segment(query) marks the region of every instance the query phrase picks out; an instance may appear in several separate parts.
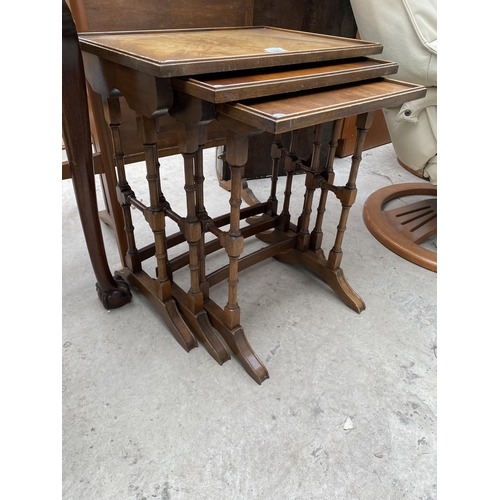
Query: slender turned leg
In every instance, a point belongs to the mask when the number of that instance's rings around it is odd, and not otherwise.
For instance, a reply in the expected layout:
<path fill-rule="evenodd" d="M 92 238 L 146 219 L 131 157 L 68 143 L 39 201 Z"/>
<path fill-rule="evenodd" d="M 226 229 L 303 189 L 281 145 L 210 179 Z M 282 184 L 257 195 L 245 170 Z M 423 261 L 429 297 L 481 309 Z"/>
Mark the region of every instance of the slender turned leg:
<path fill-rule="evenodd" d="M 196 163 L 200 161 L 200 149 L 196 142 L 196 151 L 192 153 L 182 152 L 184 160 L 184 168 L 187 215 L 183 222 L 184 235 L 189 246 L 189 258 L 190 288 L 187 294 L 187 306 L 184 313 L 189 323 L 212 357 L 220 364 L 228 360 L 231 356 L 219 338 L 209 319 L 204 307 L 204 296 L 200 284 L 200 270 L 199 260 L 200 252 L 203 256 L 203 276 L 206 282 L 205 269 L 205 260 L 202 233 L 201 223 L 197 215 L 197 211 L 204 212 L 203 201 L 203 185 L 198 177 L 198 185 L 195 180 Z M 185 143 L 179 144 L 182 150 L 185 144 L 189 144 L 189 133 L 197 137 L 198 128 L 185 125 Z M 196 194 L 201 195 L 197 206 Z"/>
<path fill-rule="evenodd" d="M 328 194 L 328 190 L 324 187 L 322 187 L 317 212 L 316 224 L 311 234 L 310 243 L 310 248 L 315 251 L 323 253 L 321 248 L 323 237 L 322 227 Z M 326 168 L 322 175 L 328 184 L 333 184 L 334 180 L 334 172 L 333 167 L 336 150 L 338 143 L 338 139 L 342 123 L 342 120 L 336 120 L 333 123 L 330 141 L 329 142 L 330 147 L 327 160 Z"/>
<path fill-rule="evenodd" d="M 155 284 L 155 291 L 157 299 L 164 305 L 167 314 L 163 316 L 166 321 L 167 325 L 178 342 L 183 346 L 185 350 L 189 350 L 196 345 L 196 340 L 181 316 L 172 295 L 172 284 L 170 278 L 169 264 L 167 255 L 165 213 L 163 209 L 160 183 L 157 164 L 157 137 L 156 120 L 143 116 L 138 116 L 137 120 L 139 132 L 143 143 L 147 172 L 147 179 L 149 188 L 150 206 L 144 213 L 146 219 L 150 226 L 154 236 L 155 254 L 157 265 L 157 276 Z"/>
<path fill-rule="evenodd" d="M 190 288 L 188 294 L 175 283 L 173 289 L 174 296 L 186 320 L 212 357 L 220 364 L 230 359 L 229 351 L 212 325 L 204 305 L 208 297 L 208 288 L 206 284 L 201 285 L 201 279 L 206 280 L 204 266 L 204 254 L 205 250 L 202 234 L 202 225 L 201 214 L 206 216 L 203 193 L 203 178 L 202 147 L 206 140 L 206 129 L 205 125 L 214 119 L 215 111 L 214 105 L 178 91 L 175 98 L 174 104 L 169 111 L 170 115 L 176 118 L 178 146 L 184 160 L 186 205 L 187 214 L 184 219 L 169 211 L 169 216 L 177 222 L 189 246 L 188 261 L 190 276 Z M 203 255 L 201 269 L 199 255 Z"/>
<path fill-rule="evenodd" d="M 205 274 L 205 260 L 202 230 L 202 224 L 197 215 L 207 214 L 204 207 L 202 149 L 199 144 L 200 129 L 204 127 L 186 123 L 178 122 L 180 134 L 179 139 L 179 146 L 184 162 L 186 204 L 187 216 L 179 222 L 189 247 L 189 258 L 190 288 L 187 294 L 183 294 L 177 287 L 174 292 L 186 320 L 212 357 L 220 364 L 230 359 L 230 354 L 212 325 L 204 308 L 204 302 L 208 296 L 208 285 Z M 204 277 L 206 293 L 205 297 L 200 284 L 200 276 Z M 200 268 L 200 253 L 202 255 L 203 269 Z"/>
<path fill-rule="evenodd" d="M 341 247 L 346 228 L 347 220 L 349 211 L 355 200 L 356 194 L 356 179 L 362 155 L 363 147 L 366 134 L 373 120 L 373 113 L 371 112 L 357 116 L 356 125 L 358 130 L 354 154 L 352 157 L 351 168 L 348 181 L 345 187 L 328 186 L 335 194 L 340 201 L 342 205 L 340 220 L 338 225 L 336 238 L 327 260 L 321 259 L 322 263 L 325 267 L 318 272 L 329 285 L 350 308 L 359 313 L 366 308 L 364 301 L 359 296 L 352 288 L 345 278 L 343 270 L 340 267 L 342 256 L 342 251 Z M 315 262 L 312 266 L 316 266 Z"/>
<path fill-rule="evenodd" d="M 271 184 L 270 193 L 266 203 L 265 211 L 260 215 L 247 218 L 246 222 L 250 224 L 256 224 L 269 219 L 269 217 L 273 217 L 278 222 L 277 212 L 278 208 L 277 190 L 280 162 L 283 155 L 283 146 L 281 142 L 281 134 L 277 134 L 271 147 L 272 168 L 271 173 Z M 268 230 L 260 233 L 256 236 L 264 241 L 269 233 Z"/>
<path fill-rule="evenodd" d="M 229 259 L 228 299 L 224 312 L 225 323 L 228 328 L 232 329 L 240 324 L 240 310 L 237 299 L 238 271 L 238 263 L 239 257 L 243 252 L 244 240 L 240 231 L 241 182 L 243 166 L 230 164 L 231 178 L 230 217 L 230 227 L 226 241 L 226 249 Z"/>
<path fill-rule="evenodd" d="M 185 185 L 187 215 L 184 221 L 184 232 L 189 248 L 190 289 L 188 293 L 188 301 L 190 309 L 194 312 L 202 311 L 203 307 L 203 295 L 200 287 L 199 278 L 198 244 L 201 239 L 201 224 L 197 217 L 196 211 L 194 171 L 194 165 L 195 153 L 182 153 L 184 161 Z"/>
<path fill-rule="evenodd" d="M 210 300 L 206 302 L 205 307 L 209 314 L 212 322 L 249 375 L 259 384 L 269 377 L 267 369 L 256 355 L 247 340 L 243 328 L 240 324 L 240 309 L 237 298 L 238 274 L 238 265 L 239 257 L 243 253 L 244 239 L 240 230 L 241 183 L 244 166 L 247 161 L 248 149 L 248 137 L 240 135 L 228 129 L 226 141 L 227 160 L 230 167 L 231 175 L 230 219 L 228 232 L 221 231 L 212 224 L 211 231 L 217 235 L 229 258 L 228 297 L 227 303 L 223 311 L 219 314 L 217 305 Z"/>
<path fill-rule="evenodd" d="M 297 227 L 298 236 L 297 241 L 297 248 L 302 251 L 304 251 L 309 247 L 310 237 L 309 229 L 310 217 L 312 210 L 312 205 L 316 188 L 315 175 L 318 169 L 320 159 L 321 141 L 321 137 L 323 128 L 322 124 L 315 126 L 314 135 L 311 164 L 311 172 L 307 172 L 305 182 L 306 188 L 306 192 L 304 196 L 304 201 L 302 213 L 298 220 Z"/>
<path fill-rule="evenodd" d="M 282 157 L 281 140 L 281 135 L 279 134 L 275 136 L 275 140 L 272 146 L 271 152 L 272 162 L 271 190 L 269 198 L 267 202 L 267 214 L 271 216 L 276 215 L 278 206 L 278 200 L 276 195 L 278 178 L 279 168 L 280 161 Z"/>
<path fill-rule="evenodd" d="M 337 188 L 335 193 L 342 205 L 342 209 L 339 223 L 337 229 L 337 233 L 333 248 L 330 252 L 328 259 L 328 268 L 335 270 L 339 269 L 342 258 L 342 251 L 341 247 L 347 224 L 347 220 L 350 208 L 354 204 L 357 191 L 356 184 L 356 180 L 362 155 L 365 138 L 373 120 L 373 112 L 358 115 L 356 120 L 357 136 L 354 153 L 353 153 L 350 172 L 348 181 L 345 187 Z"/>
<path fill-rule="evenodd" d="M 157 140 L 156 133 L 156 120 L 140 116 L 138 119 L 139 130 L 142 138 L 146 164 L 150 203 L 149 210 L 146 211 L 146 218 L 153 232 L 155 248 L 155 255 L 157 263 L 157 271 L 156 288 L 158 297 L 162 302 L 171 298 L 171 287 L 169 275 L 166 244 L 165 221 L 165 214 L 162 209 L 160 201 L 161 193 L 159 178 L 158 174 L 156 144 Z"/>
<path fill-rule="evenodd" d="M 132 296 L 127 285 L 120 276 L 113 277 L 108 266 L 98 214 L 92 156 L 89 117 L 84 73 L 82 59 L 76 29 L 67 4 L 63 2 L 63 13 L 62 60 L 63 64 L 62 93 L 62 122 L 64 138 L 78 210 L 90 259 L 97 281 L 96 285 L 98 296 L 105 308 L 111 309 L 120 307 L 131 301 Z"/>
<path fill-rule="evenodd" d="M 105 115 L 111 130 L 115 161 L 117 169 L 118 180 L 117 191 L 117 196 L 122 207 L 125 225 L 125 231 L 127 243 L 127 251 L 125 257 L 125 265 L 133 272 L 140 271 L 142 267 L 139 252 L 136 246 L 131 210 L 131 206 L 130 199 L 136 197 L 128 183 L 126 177 L 120 130 L 121 120 L 121 113 L 119 97 L 110 97 L 104 105 Z"/>
<path fill-rule="evenodd" d="M 291 215 L 289 211 L 292 192 L 292 187 L 293 179 L 296 169 L 297 169 L 292 157 L 298 142 L 298 130 L 293 130 L 291 136 L 289 153 L 285 158 L 286 183 L 284 194 L 284 199 L 282 211 L 280 215 L 280 229 L 287 232 L 289 228 Z"/>
<path fill-rule="evenodd" d="M 194 177 L 196 196 L 196 205 L 195 209 L 197 218 L 202 222 L 208 220 L 208 215 L 204 203 L 204 181 L 205 179 L 203 169 L 203 146 L 199 144 L 195 159 L 195 177 Z M 199 285 L 203 295 L 204 300 L 209 297 L 209 284 L 206 275 L 205 233 L 202 226 L 201 236 L 198 242 L 199 281 Z"/>
<path fill-rule="evenodd" d="M 364 302 L 348 283 L 340 266 L 342 255 L 341 244 L 346 227 L 348 212 L 354 202 L 356 194 L 356 178 L 363 149 L 364 140 L 368 129 L 372 121 L 373 113 L 359 115 L 357 121 L 358 133 L 348 181 L 345 187 L 333 186 L 333 170 L 329 167 L 333 160 L 338 124 L 334 124 L 327 170 L 321 174 L 313 175 L 309 186 L 306 178 L 306 188 L 321 187 L 322 192 L 315 229 L 311 235 L 308 248 L 303 249 L 298 245 L 292 250 L 276 255 L 275 258 L 284 263 L 304 265 L 321 277 L 342 300 L 349 307 L 358 313 L 365 309 Z M 322 233 L 321 229 L 323 216 L 326 203 L 326 194 L 323 190 L 332 191 L 341 202 L 342 210 L 335 243 L 326 260 L 321 249 Z M 307 213 L 309 206 L 308 200 L 305 200 L 302 219 L 299 219 L 299 225 L 303 231 L 303 242 L 306 242 L 305 233 Z M 294 155 L 289 153 L 285 166 L 290 176 Z M 284 207 L 285 216 L 289 217 L 287 198 L 290 194 L 286 193 Z M 277 237 L 271 237 L 264 240 L 272 243 L 277 241 Z M 290 191 L 291 181 L 287 185 L 287 191 Z M 295 231 L 293 224 L 289 224 L 291 230 Z M 297 241 L 302 234 L 297 232 Z"/>

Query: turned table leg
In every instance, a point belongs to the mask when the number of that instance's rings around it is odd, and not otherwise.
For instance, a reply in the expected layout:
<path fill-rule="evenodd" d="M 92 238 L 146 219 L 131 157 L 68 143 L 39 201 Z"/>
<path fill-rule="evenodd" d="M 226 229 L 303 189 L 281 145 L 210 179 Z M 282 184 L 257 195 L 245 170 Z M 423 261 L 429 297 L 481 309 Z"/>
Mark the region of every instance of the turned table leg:
<path fill-rule="evenodd" d="M 286 183 L 284 193 L 283 207 L 280 216 L 280 229 L 283 231 L 288 231 L 291 217 L 290 211 L 290 204 L 292 192 L 292 188 L 294 175 L 297 169 L 295 162 L 293 160 L 294 151 L 297 146 L 299 130 L 293 130 L 291 134 L 289 153 L 285 157 L 284 167 L 286 172 Z"/>
<path fill-rule="evenodd" d="M 293 131 L 289 151 L 284 151 L 287 177 L 279 229 L 271 234 L 258 234 L 257 238 L 269 243 L 277 243 L 284 233 L 289 237 L 295 233 L 296 242 L 294 249 L 275 255 L 276 259 L 285 263 L 303 265 L 322 277 L 325 281 L 347 306 L 359 313 L 366 308 L 364 302 L 348 283 L 340 266 L 342 258 L 342 243 L 346 228 L 349 211 L 355 200 L 356 194 L 356 179 L 362 154 L 365 136 L 372 122 L 373 113 L 365 113 L 358 116 L 356 123 L 358 130 L 355 150 L 352 159 L 349 177 L 345 186 L 337 186 L 333 184 L 334 176 L 333 165 L 340 127 L 340 120 L 334 121 L 330 141 L 330 146 L 326 169 L 318 169 L 321 127 L 316 126 L 312 158 L 309 166 L 293 153 L 297 133 Z M 327 201 L 328 191 L 333 191 L 342 206 L 335 242 L 327 259 L 321 246 L 323 237 L 322 225 Z M 305 184 L 306 188 L 302 212 L 296 226 L 290 222 L 289 206 L 291 197 L 293 176 L 298 169 L 304 170 L 306 174 Z M 314 193 L 319 187 L 321 191 L 314 230 L 309 234 L 309 225 Z"/>
<path fill-rule="evenodd" d="M 200 133 L 201 128 L 194 124 L 178 122 L 179 130 L 179 148 L 183 157 L 184 163 L 186 206 L 187 216 L 179 222 L 189 247 L 189 258 L 190 288 L 186 295 L 176 286 L 174 290 L 174 295 L 187 321 L 200 340 L 213 358 L 220 364 L 230 359 L 230 354 L 213 327 L 204 308 L 204 302 L 208 297 L 208 284 L 205 273 L 205 255 L 202 223 L 198 217 L 206 214 L 204 206 L 203 195 L 202 148 L 199 143 Z M 205 294 L 201 287 L 201 279 L 203 279 Z"/>
<path fill-rule="evenodd" d="M 229 229 L 226 233 L 213 225 L 209 225 L 209 229 L 217 236 L 228 256 L 229 261 L 228 292 L 228 300 L 221 314 L 219 308 L 209 299 L 205 305 L 212 322 L 249 375 L 260 384 L 269 377 L 267 369 L 254 352 L 247 339 L 240 323 L 240 307 L 238 301 L 238 263 L 244 247 L 244 238 L 241 233 L 240 226 L 240 215 L 242 180 L 243 170 L 248 158 L 248 137 L 228 130 L 226 142 L 226 158 L 230 168 L 231 176 L 230 214 Z"/>
<path fill-rule="evenodd" d="M 277 192 L 277 186 L 279 174 L 279 168 L 282 156 L 282 151 L 281 134 L 275 135 L 275 138 L 271 150 L 272 165 L 270 194 L 267 203 L 267 209 L 266 211 L 267 215 L 273 216 L 277 214 L 278 205 Z"/>
<path fill-rule="evenodd" d="M 302 251 L 306 250 L 309 246 L 310 238 L 309 228 L 310 218 L 312 211 L 312 205 L 316 188 L 315 176 L 318 170 L 320 158 L 321 146 L 321 138 L 323 127 L 322 123 L 315 126 L 310 170 L 306 174 L 305 182 L 306 190 L 304 197 L 303 209 L 297 223 L 297 230 L 298 234 L 297 243 L 297 248 Z"/>
<path fill-rule="evenodd" d="M 136 196 L 127 182 L 120 129 L 122 119 L 119 98 L 110 96 L 104 104 L 104 111 L 106 119 L 110 128 L 114 152 L 114 159 L 116 164 L 118 185 L 116 186 L 118 199 L 122 208 L 125 225 L 125 232 L 127 244 L 127 251 L 125 255 L 125 265 L 133 272 L 140 271 L 142 267 L 139 252 L 136 246 L 130 200 Z"/>
<path fill-rule="evenodd" d="M 141 270 L 140 264 L 132 260 L 130 268 L 128 265 L 123 275 L 147 297 L 160 312 L 171 333 L 181 346 L 187 351 L 197 346 L 197 341 L 178 310 L 177 305 L 172 294 L 172 287 L 166 243 L 165 203 L 159 178 L 157 148 L 157 126 L 154 118 L 138 115 L 137 120 L 139 134 L 142 140 L 145 156 L 150 203 L 149 207 L 142 206 L 131 193 L 127 196 L 129 206 L 125 206 L 124 212 L 126 220 L 130 217 L 130 203 L 133 203 L 141 209 L 153 233 L 157 268 L 157 276 L 154 280 Z M 130 232 L 132 238 L 133 228 Z"/>
<path fill-rule="evenodd" d="M 196 216 L 202 223 L 202 227 L 201 236 L 198 243 L 199 284 L 205 301 L 209 296 L 209 283 L 207 279 L 206 272 L 205 234 L 203 223 L 208 220 L 208 215 L 204 203 L 204 183 L 203 150 L 204 140 L 200 140 L 203 144 L 199 144 L 195 159 L 195 170 L 194 179 L 196 196 L 195 207 Z M 206 132 L 206 128 L 202 129 Z"/>
<path fill-rule="evenodd" d="M 349 176 L 346 185 L 341 187 L 331 186 L 329 187 L 340 201 L 342 206 L 341 213 L 334 244 L 329 254 L 326 266 L 325 279 L 347 305 L 359 313 L 366 308 L 364 301 L 359 296 L 352 288 L 345 278 L 344 273 L 340 266 L 343 254 L 342 249 L 342 242 L 347 226 L 347 220 L 350 209 L 354 203 L 357 193 L 356 180 L 362 155 L 365 138 L 369 128 L 373 120 L 373 112 L 359 114 L 356 119 L 357 135 L 355 149 L 352 158 Z"/>
<path fill-rule="evenodd" d="M 318 205 L 315 227 L 311 233 L 310 244 L 310 249 L 323 253 L 322 248 L 323 234 L 322 227 L 327 201 L 329 191 L 325 187 L 321 187 L 320 199 Z M 337 120 L 333 122 L 331 136 L 330 136 L 328 156 L 326 163 L 326 167 L 322 173 L 323 177 L 328 184 L 333 184 L 334 180 L 334 172 L 333 167 L 336 150 L 338 143 L 338 139 L 342 124 L 342 120 Z"/>
<path fill-rule="evenodd" d="M 357 136 L 354 152 L 352 158 L 350 171 L 347 183 L 344 187 L 340 187 L 335 190 L 335 194 L 342 204 L 342 209 L 337 231 L 335 242 L 330 252 L 328 259 L 328 267 L 334 270 L 339 269 L 342 258 L 342 242 L 346 230 L 349 211 L 355 201 L 357 192 L 356 181 L 360 163 L 361 162 L 364 143 L 367 132 L 373 120 L 373 113 L 365 113 L 358 116 L 356 120 Z"/>

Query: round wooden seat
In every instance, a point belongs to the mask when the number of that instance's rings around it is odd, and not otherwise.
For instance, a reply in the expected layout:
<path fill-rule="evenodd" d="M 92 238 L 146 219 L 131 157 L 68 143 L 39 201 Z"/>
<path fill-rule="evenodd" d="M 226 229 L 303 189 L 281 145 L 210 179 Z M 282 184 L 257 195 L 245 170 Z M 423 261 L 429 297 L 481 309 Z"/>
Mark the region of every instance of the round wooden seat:
<path fill-rule="evenodd" d="M 363 209 L 363 216 L 365 224 L 373 236 L 391 251 L 413 263 L 432 271 L 437 272 L 437 253 L 419 245 L 437 231 L 437 187 L 426 183 L 417 182 L 392 185 L 378 190 L 368 197 Z M 384 206 L 393 199 L 416 195 L 431 196 L 431 197 L 399 208 L 384 210 Z"/>

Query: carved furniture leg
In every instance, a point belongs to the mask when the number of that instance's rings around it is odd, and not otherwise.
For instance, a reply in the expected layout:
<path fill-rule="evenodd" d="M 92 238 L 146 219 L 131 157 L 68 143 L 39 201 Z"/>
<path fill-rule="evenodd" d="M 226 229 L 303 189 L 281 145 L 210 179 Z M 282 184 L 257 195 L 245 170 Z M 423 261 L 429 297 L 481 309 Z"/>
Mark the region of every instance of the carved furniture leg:
<path fill-rule="evenodd" d="M 247 161 L 248 149 L 248 137 L 240 135 L 228 129 L 226 148 L 227 161 L 230 167 L 231 175 L 230 220 L 228 233 L 221 231 L 213 225 L 208 228 L 217 235 L 229 258 L 228 301 L 221 315 L 219 308 L 210 299 L 206 301 L 205 306 L 215 327 L 223 337 L 236 357 L 250 376 L 259 384 L 269 377 L 267 369 L 257 356 L 251 347 L 240 324 L 240 309 L 237 298 L 238 286 L 238 262 L 244 246 L 244 238 L 241 233 L 240 228 L 241 183 L 244 166 Z"/>
<path fill-rule="evenodd" d="M 178 144 L 184 160 L 185 184 L 187 215 L 182 221 L 181 227 L 189 247 L 189 258 L 190 288 L 187 294 L 180 294 L 178 288 L 173 291 L 183 313 L 191 327 L 213 358 L 220 364 L 230 359 L 230 354 L 219 337 L 217 332 L 213 327 L 204 308 L 204 295 L 200 285 L 200 252 L 203 257 L 203 275 L 206 281 L 204 273 L 204 263 L 205 263 L 202 233 L 202 225 L 196 213 L 204 210 L 197 203 L 197 194 L 202 196 L 199 203 L 203 204 L 203 185 L 199 177 L 196 185 L 195 176 L 196 163 L 201 161 L 202 157 L 199 144 L 199 126 L 179 122 L 179 126 L 182 133 Z M 198 164 L 198 174 L 200 174 L 200 168 Z M 205 292 L 208 296 L 208 288 Z"/>
<path fill-rule="evenodd" d="M 172 285 L 167 254 L 165 224 L 165 214 L 163 207 L 160 182 L 158 174 L 157 139 L 156 119 L 138 115 L 137 122 L 144 149 L 147 172 L 147 179 L 149 188 L 150 206 L 143 211 L 146 220 L 149 224 L 154 236 L 155 254 L 157 265 L 157 277 L 154 281 L 154 287 L 151 286 L 151 278 L 145 273 L 131 269 L 132 273 L 127 274 L 128 279 L 141 290 L 162 314 L 163 318 L 174 337 L 183 348 L 187 351 L 197 346 L 197 341 L 181 315 L 172 294 Z"/>
<path fill-rule="evenodd" d="M 206 274 L 205 233 L 203 223 L 207 221 L 208 215 L 204 203 L 204 179 L 203 155 L 204 147 L 203 149 L 204 140 L 200 140 L 201 144 L 199 146 L 196 154 L 195 163 L 195 174 L 194 178 L 196 197 L 195 209 L 197 218 L 202 222 L 202 228 L 200 240 L 198 242 L 199 281 L 200 287 L 202 291 L 204 300 L 209 297 L 209 285 Z M 203 131 L 207 131 L 204 127 Z"/>
<path fill-rule="evenodd" d="M 298 219 L 297 228 L 298 235 L 297 242 L 297 248 L 302 251 L 304 251 L 309 247 L 310 237 L 309 228 L 310 216 L 312 212 L 312 205 L 315 191 L 317 186 L 315 176 L 318 170 L 320 158 L 321 146 L 321 137 L 323 128 L 323 124 L 315 125 L 311 162 L 310 171 L 307 172 L 305 182 L 306 188 L 306 192 L 304 196 L 304 201 L 302 213 Z"/>
<path fill-rule="evenodd" d="M 102 165 L 103 171 L 100 177 L 103 199 L 105 208 L 99 212 L 100 219 L 113 230 L 116 240 L 117 246 L 121 261 L 122 266 L 125 266 L 125 256 L 128 248 L 126 235 L 124 230 L 125 224 L 123 216 L 123 211 L 116 192 L 118 183 L 113 155 L 113 148 L 112 141 L 104 114 L 103 103 L 102 97 L 91 89 L 88 84 L 87 89 L 88 99 L 91 110 L 91 130 L 94 146 L 99 154 Z"/>
<path fill-rule="evenodd" d="M 260 202 L 255 195 L 248 185 L 247 180 L 242 177 L 242 199 L 250 206 L 252 206 L 260 203 Z M 216 170 L 217 178 L 221 188 L 229 192 L 231 191 L 231 179 L 224 180 L 222 175 L 217 168 Z M 224 148 L 224 152 L 222 156 L 224 162 L 226 162 L 226 154 L 225 152 L 226 148 Z"/>
<path fill-rule="evenodd" d="M 260 203 L 260 201 L 255 195 L 251 189 L 248 185 L 247 179 L 242 179 L 242 199 L 250 206 L 252 206 Z M 230 191 L 230 187 L 231 183 L 230 180 L 222 180 L 218 171 L 217 173 L 216 171 L 219 184 L 221 188 L 227 191 Z"/>
<path fill-rule="evenodd" d="M 280 162 L 283 155 L 282 152 L 283 147 L 281 141 L 281 134 L 276 135 L 271 148 L 272 167 L 271 174 L 271 182 L 270 193 L 266 205 L 264 213 L 261 215 L 251 217 L 246 219 L 247 224 L 255 224 L 267 220 L 271 217 L 277 216 L 278 205 L 277 192 L 277 187 Z"/>
<path fill-rule="evenodd" d="M 135 240 L 130 201 L 135 195 L 127 181 L 126 176 L 120 129 L 121 121 L 121 113 L 119 97 L 110 97 L 104 104 L 104 110 L 105 116 L 111 131 L 114 153 L 114 157 L 118 176 L 117 195 L 122 208 L 125 225 L 125 232 L 127 243 L 127 251 L 125 255 L 125 264 L 132 272 L 136 272 L 142 269 L 140 257 Z"/>
<path fill-rule="evenodd" d="M 81 54 L 75 26 L 70 11 L 65 2 L 63 2 L 62 15 L 62 122 L 63 132 L 75 196 L 90 259 L 97 281 L 96 286 L 98 297 L 106 309 L 118 308 L 131 301 L 132 296 L 128 286 L 121 276 L 112 276 L 108 266 L 98 214 L 92 156 L 89 118 L 85 79 Z"/>
<path fill-rule="evenodd" d="M 294 152 L 298 142 L 298 130 L 294 130 L 291 134 L 289 153 L 285 158 L 286 183 L 284 194 L 284 198 L 282 210 L 280 216 L 280 230 L 284 231 L 288 231 L 289 228 L 291 215 L 289 211 L 292 192 L 293 177 L 297 169 L 293 160 Z"/>
<path fill-rule="evenodd" d="M 342 255 L 342 241 L 345 233 L 349 211 L 355 200 L 356 194 L 356 179 L 362 154 L 365 136 L 373 120 L 373 112 L 358 115 L 356 122 L 358 131 L 354 153 L 352 157 L 350 173 L 347 184 L 342 187 L 335 186 L 324 179 L 319 180 L 319 187 L 332 191 L 340 201 L 342 205 L 340 219 L 337 229 L 336 239 L 327 259 L 323 258 L 323 252 L 318 250 L 313 240 L 311 244 L 309 251 L 301 252 L 296 250 L 276 256 L 279 261 L 304 265 L 323 278 L 331 288 L 348 307 L 359 313 L 366 308 L 365 303 L 348 283 L 340 266 Z"/>
<path fill-rule="evenodd" d="M 270 195 L 267 201 L 267 209 L 266 211 L 267 215 L 273 216 L 277 214 L 278 205 L 277 192 L 278 175 L 279 171 L 279 165 L 282 157 L 282 153 L 281 134 L 276 135 L 271 149 L 272 165 L 271 184 Z"/>
<path fill-rule="evenodd" d="M 321 187 L 321 194 L 317 210 L 317 214 L 315 226 L 311 233 L 310 244 L 310 248 L 324 256 L 322 248 L 323 234 L 322 227 L 328 195 L 328 189 L 324 187 Z M 334 172 L 333 167 L 336 150 L 338 143 L 338 139 L 342 124 L 342 120 L 337 120 L 333 122 L 331 135 L 329 143 L 329 150 L 327 160 L 326 167 L 322 174 L 328 184 L 333 185 L 334 179 Z"/>
<path fill-rule="evenodd" d="M 361 161 L 364 142 L 367 133 L 373 119 L 373 113 L 366 113 L 358 116 L 356 120 L 357 136 L 354 153 L 352 157 L 351 166 L 349 177 L 345 187 L 340 187 L 335 190 L 335 194 L 342 204 L 342 209 L 335 242 L 328 259 L 328 267 L 334 270 L 339 269 L 342 257 L 342 251 L 341 247 L 346 228 L 349 211 L 355 200 L 357 192 L 356 181 L 359 165 Z"/>
<path fill-rule="evenodd" d="M 328 257 L 327 268 L 333 272 L 334 281 L 329 283 L 346 303 L 352 308 L 364 310 L 366 306 L 363 301 L 356 293 L 348 283 L 340 266 L 342 258 L 342 250 L 341 246 L 347 225 L 347 220 L 350 208 L 354 204 L 357 191 L 356 184 L 356 180 L 362 155 L 365 138 L 369 128 L 373 120 L 373 112 L 358 115 L 356 119 L 357 135 L 354 153 L 352 157 L 350 173 L 347 184 L 343 187 L 336 188 L 334 192 L 342 204 L 342 208 L 335 241 Z"/>
<path fill-rule="evenodd" d="M 338 187 L 333 185 L 333 160 L 339 129 L 339 123 L 334 123 L 330 144 L 330 151 L 326 170 L 321 174 L 317 174 L 317 160 L 319 145 L 314 146 L 311 167 L 304 166 L 293 153 L 294 141 L 293 132 L 290 150 L 285 159 L 285 167 L 287 174 L 284 203 L 279 230 L 269 235 L 259 233 L 258 238 L 272 244 L 280 240 L 284 232 L 290 237 L 295 232 L 297 240 L 295 248 L 274 257 L 283 263 L 304 265 L 323 278 L 332 289 L 342 300 L 346 305 L 358 313 L 365 309 L 364 302 L 348 283 L 340 266 L 342 255 L 342 242 L 346 227 L 348 214 L 356 196 L 356 180 L 365 137 L 373 118 L 373 113 L 366 113 L 358 116 L 356 121 L 358 133 L 348 181 L 345 187 Z M 326 191 L 333 191 L 342 204 L 342 209 L 334 245 L 327 260 L 321 248 L 322 232 L 321 228 L 327 200 Z M 296 228 L 290 221 L 289 206 L 293 174 L 299 163 L 301 168 L 306 170 L 306 190 L 303 209 Z M 308 228 L 314 191 L 318 186 L 322 191 L 318 209 L 318 215 L 313 233 L 309 235 Z M 315 143 L 319 140 L 318 130 L 316 130 Z"/>

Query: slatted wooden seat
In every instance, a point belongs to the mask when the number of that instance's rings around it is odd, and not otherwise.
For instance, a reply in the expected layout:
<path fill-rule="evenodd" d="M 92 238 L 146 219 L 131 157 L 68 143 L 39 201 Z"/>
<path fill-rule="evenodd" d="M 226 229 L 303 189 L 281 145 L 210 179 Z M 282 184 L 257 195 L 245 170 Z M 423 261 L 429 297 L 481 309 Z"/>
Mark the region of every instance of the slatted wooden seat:
<path fill-rule="evenodd" d="M 366 201 L 363 211 L 364 221 L 371 234 L 385 246 L 395 253 L 413 263 L 432 271 L 437 272 L 437 253 L 420 245 L 437 231 L 437 187 L 421 182 L 391 185 L 374 192 Z M 389 202 L 398 198 L 403 198 L 417 195 L 426 197 L 421 200 L 388 210 L 384 209 Z"/>

